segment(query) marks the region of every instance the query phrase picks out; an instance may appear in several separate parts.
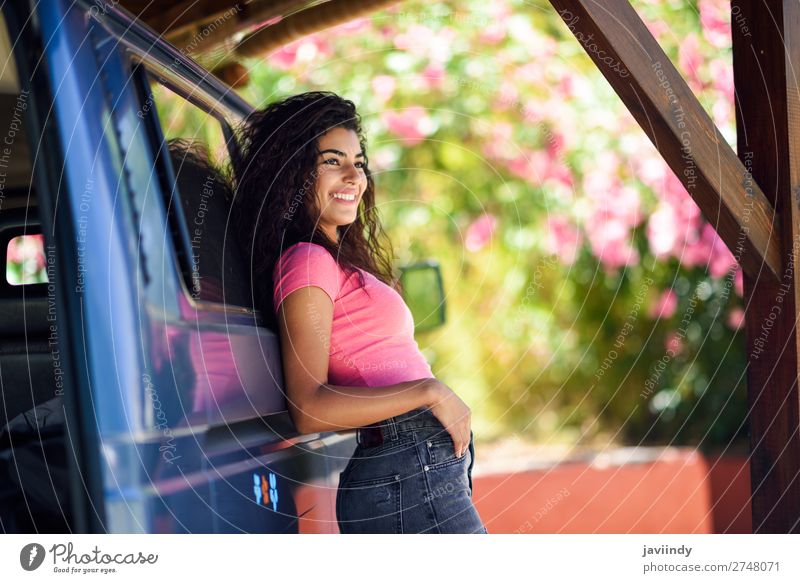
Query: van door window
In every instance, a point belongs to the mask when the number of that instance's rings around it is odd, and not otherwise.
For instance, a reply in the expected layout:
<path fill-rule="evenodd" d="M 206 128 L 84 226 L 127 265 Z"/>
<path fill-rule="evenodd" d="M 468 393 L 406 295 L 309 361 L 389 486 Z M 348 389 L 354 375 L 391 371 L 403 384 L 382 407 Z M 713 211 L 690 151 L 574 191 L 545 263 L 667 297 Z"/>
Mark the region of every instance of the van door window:
<path fill-rule="evenodd" d="M 181 265 L 186 292 L 195 302 L 210 302 L 231 307 L 252 309 L 252 302 L 243 255 L 240 251 L 231 219 L 232 194 L 227 178 L 228 146 L 222 124 L 226 122 L 213 113 L 202 109 L 164 84 L 161 78 L 141 68 L 142 76 L 146 80 L 148 96 L 142 111 L 158 128 L 156 135 L 159 143 L 153 145 L 161 164 L 169 165 L 168 172 L 171 176 L 167 207 L 179 204 L 180 212 L 176 214 L 182 222 L 173 238 Z"/>

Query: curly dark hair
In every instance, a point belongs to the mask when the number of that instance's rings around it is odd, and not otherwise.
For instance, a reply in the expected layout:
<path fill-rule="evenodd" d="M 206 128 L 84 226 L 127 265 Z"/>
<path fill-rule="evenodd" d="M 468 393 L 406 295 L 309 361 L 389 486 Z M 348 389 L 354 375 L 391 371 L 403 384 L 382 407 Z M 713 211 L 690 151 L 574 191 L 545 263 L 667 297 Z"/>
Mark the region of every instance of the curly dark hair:
<path fill-rule="evenodd" d="M 304 241 L 324 246 L 348 275 L 357 274 L 359 285 L 364 286 L 364 279 L 358 268 L 370 273 L 388 285 L 394 286 L 391 245 L 382 228 L 375 204 L 375 185 L 368 166 L 367 150 L 360 117 L 353 102 L 330 92 L 306 92 L 280 100 L 250 114 L 234 131 L 237 142 L 231 157 L 230 175 L 234 190 L 234 219 L 242 248 L 249 262 L 253 303 L 261 311 L 269 327 L 275 327 L 272 272 L 282 252 L 295 243 Z M 315 185 L 319 137 L 337 126 L 357 133 L 364 155 L 367 184 L 356 220 L 352 224 L 337 227 L 339 242 L 332 241 L 319 226 L 320 211 L 317 200 Z"/>

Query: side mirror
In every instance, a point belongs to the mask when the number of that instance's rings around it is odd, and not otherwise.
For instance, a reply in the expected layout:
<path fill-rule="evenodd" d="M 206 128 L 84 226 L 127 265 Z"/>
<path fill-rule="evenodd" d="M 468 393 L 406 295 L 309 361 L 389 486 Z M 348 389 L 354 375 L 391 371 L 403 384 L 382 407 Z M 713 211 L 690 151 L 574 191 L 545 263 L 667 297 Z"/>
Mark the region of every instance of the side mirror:
<path fill-rule="evenodd" d="M 442 326 L 446 320 L 445 311 L 446 307 L 443 281 L 439 263 L 432 260 L 428 260 L 399 267 L 401 271 L 400 279 L 401 293 L 414 318 L 416 332 L 426 332 Z"/>

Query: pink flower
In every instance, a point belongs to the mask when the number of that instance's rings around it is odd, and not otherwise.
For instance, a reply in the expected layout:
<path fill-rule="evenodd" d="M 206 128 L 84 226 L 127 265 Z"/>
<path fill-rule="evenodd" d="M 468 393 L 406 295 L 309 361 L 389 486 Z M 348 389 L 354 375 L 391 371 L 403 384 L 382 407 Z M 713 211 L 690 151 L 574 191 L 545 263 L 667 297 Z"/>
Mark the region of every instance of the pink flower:
<path fill-rule="evenodd" d="M 394 93 L 396 86 L 396 80 L 394 77 L 387 75 L 378 75 L 373 78 L 371 82 L 372 91 L 378 101 L 384 103 L 390 99 Z"/>
<path fill-rule="evenodd" d="M 413 106 L 400 111 L 386 110 L 381 115 L 382 122 L 386 125 L 389 132 L 401 138 L 401 141 L 407 146 L 413 146 L 422 142 L 425 138 L 433 132 L 433 128 L 432 123 L 424 108 L 420 106 Z"/>
<path fill-rule="evenodd" d="M 537 100 L 530 100 L 525 103 L 522 109 L 522 116 L 525 122 L 534 125 L 544 120 L 546 115 L 545 108 Z"/>
<path fill-rule="evenodd" d="M 744 324 L 745 320 L 745 316 L 744 312 L 742 308 L 737 306 L 729 312 L 727 320 L 727 324 L 731 329 L 735 330 L 739 330 Z"/>
<path fill-rule="evenodd" d="M 6 261 L 11 264 L 17 264 L 22 262 L 24 258 L 22 239 L 21 237 L 15 237 L 8 242 L 7 249 L 7 257 Z"/>
<path fill-rule="evenodd" d="M 737 264 L 734 257 L 728 248 L 710 224 L 706 223 L 704 227 L 704 231 L 710 231 L 712 239 L 711 250 L 711 255 L 709 261 L 709 272 L 712 277 L 719 279 L 724 277 L 728 274 L 730 270 L 736 268 Z"/>
<path fill-rule="evenodd" d="M 678 237 L 678 217 L 673 207 L 669 204 L 662 201 L 658 205 L 656 209 L 649 218 L 646 232 L 651 253 L 657 258 L 665 258 L 674 251 Z"/>
<path fill-rule="evenodd" d="M 663 292 L 658 300 L 650 309 L 648 313 L 648 316 L 653 319 L 663 318 L 668 319 L 672 317 L 677 309 L 678 301 L 677 295 L 671 288 Z"/>
<path fill-rule="evenodd" d="M 683 238 L 681 248 L 677 249 L 673 252 L 676 257 L 678 257 L 682 265 L 689 268 L 700 266 L 707 269 L 712 249 L 711 238 L 702 236 L 702 226 L 700 230 L 694 228 Z"/>
<path fill-rule="evenodd" d="M 665 348 L 668 352 L 670 349 L 675 356 L 681 353 L 684 345 L 683 339 L 684 338 L 674 331 L 670 331 L 667 335 L 665 339 Z"/>
<path fill-rule="evenodd" d="M 514 71 L 514 79 L 522 83 L 534 86 L 545 81 L 546 70 L 543 65 L 544 59 L 540 54 L 539 58 L 518 67 Z"/>
<path fill-rule="evenodd" d="M 560 183 L 565 186 L 570 187 L 574 186 L 574 179 L 571 170 L 564 164 L 560 162 L 556 162 L 551 165 L 548 177 Z"/>
<path fill-rule="evenodd" d="M 700 69 L 704 61 L 703 56 L 700 51 L 700 46 L 697 34 L 691 33 L 681 42 L 679 50 L 679 66 L 686 78 L 690 86 L 696 91 L 702 90 L 704 84 L 700 77 Z"/>
<path fill-rule="evenodd" d="M 491 134 L 486 138 L 483 148 L 483 152 L 487 157 L 500 160 L 505 159 L 513 155 L 516 151 L 513 142 L 513 127 L 510 123 L 504 122 L 497 122 L 491 126 Z"/>
<path fill-rule="evenodd" d="M 627 185 L 609 192 L 609 199 L 608 212 L 623 221 L 628 227 L 633 228 L 642 221 L 641 202 L 638 190 Z"/>
<path fill-rule="evenodd" d="M 556 158 L 563 153 L 565 145 L 565 138 L 562 133 L 555 131 L 550 134 L 547 140 L 547 149 L 550 156 Z"/>
<path fill-rule="evenodd" d="M 574 94 L 575 82 L 574 75 L 567 70 L 562 76 L 555 88 L 556 91 L 562 98 L 567 99 L 572 98 Z"/>
<path fill-rule="evenodd" d="M 479 41 L 485 45 L 496 45 L 506 38 L 506 27 L 504 23 L 493 22 L 479 32 Z"/>
<path fill-rule="evenodd" d="M 507 34 L 507 21 L 513 12 L 511 7 L 505 2 L 496 2 L 490 3 L 489 10 L 489 14 L 491 18 L 487 25 L 480 28 L 479 39 L 482 44 L 495 45 L 505 39 Z"/>
<path fill-rule="evenodd" d="M 665 22 L 661 21 L 652 21 L 647 19 L 643 19 L 645 24 L 651 33 L 657 40 L 661 41 L 661 37 L 670 30 L 669 26 Z"/>
<path fill-rule="evenodd" d="M 662 188 L 652 185 L 661 200 L 648 221 L 647 235 L 651 250 L 657 258 L 672 256 L 678 258 L 684 267 L 708 266 L 713 253 L 717 260 L 713 267 L 714 273 L 722 272 L 728 259 L 720 249 L 715 248 L 714 233 L 703 230 L 705 223 L 700 212 L 699 208 L 672 171 L 667 169 Z"/>
<path fill-rule="evenodd" d="M 716 100 L 712 106 L 712 117 L 716 125 L 721 128 L 733 122 L 734 116 L 734 104 L 726 99 L 721 98 Z"/>
<path fill-rule="evenodd" d="M 735 91 L 732 62 L 724 59 L 714 59 L 709 64 L 709 68 L 714 88 L 718 91 L 732 104 L 734 103 Z"/>
<path fill-rule="evenodd" d="M 596 154 L 594 165 L 583 176 L 583 190 L 588 203 L 588 215 L 584 225 L 592 252 L 608 270 L 638 262 L 639 252 L 631 245 L 631 231 L 642 219 L 638 189 L 623 186 L 619 175 L 620 159 L 616 153 L 607 151 Z"/>
<path fill-rule="evenodd" d="M 647 145 L 642 146 L 648 149 L 631 159 L 635 169 L 636 176 L 646 185 L 654 190 L 658 190 L 663 186 L 666 175 L 672 172 L 663 159 L 652 146 L 648 140 Z"/>
<path fill-rule="evenodd" d="M 743 272 L 741 267 L 737 267 L 734 274 L 734 288 L 737 294 L 741 297 L 743 296 Z"/>
<path fill-rule="evenodd" d="M 515 153 L 511 158 L 502 159 L 505 163 L 506 167 L 510 173 L 533 184 L 539 184 L 546 179 L 549 169 L 550 159 L 546 152 L 539 150 L 533 150 L 527 149 L 523 151 Z M 513 144 L 509 150 L 514 151 Z"/>
<path fill-rule="evenodd" d="M 422 73 L 422 77 L 425 86 L 429 89 L 437 89 L 442 86 L 446 73 L 445 69 L 437 63 L 433 62 L 426 66 Z"/>
<path fill-rule="evenodd" d="M 598 251 L 595 245 L 594 250 L 596 256 L 607 272 L 612 272 L 615 270 L 627 265 L 633 265 L 639 262 L 639 254 L 637 250 L 631 246 L 630 241 L 621 241 L 605 245 Z"/>
<path fill-rule="evenodd" d="M 417 24 L 413 24 L 405 30 L 397 34 L 394 38 L 394 44 L 396 48 L 406 51 L 412 51 L 419 55 L 424 55 L 424 47 L 427 45 L 428 39 L 435 35 L 433 30 L 425 26 Z"/>
<path fill-rule="evenodd" d="M 425 57 L 432 61 L 443 63 L 448 61 L 450 57 L 453 43 L 457 35 L 453 29 L 446 27 L 436 31 L 426 26 L 418 24 L 413 24 L 407 30 L 396 35 L 393 42 L 397 48 L 408 52 L 419 57 Z"/>
<path fill-rule="evenodd" d="M 727 48 L 731 46 L 730 3 L 726 0 L 699 0 L 700 19 L 703 29 L 705 38 L 715 47 L 720 48 Z"/>
<path fill-rule="evenodd" d="M 282 47 L 277 51 L 269 55 L 268 60 L 271 65 L 282 70 L 290 70 L 296 61 L 298 43 L 292 43 Z"/>
<path fill-rule="evenodd" d="M 699 208 L 675 174 L 670 170 L 668 170 L 664 185 L 663 197 L 668 202 L 674 206 L 682 221 L 689 223 L 698 220 L 702 218 Z"/>
<path fill-rule="evenodd" d="M 323 57 L 329 56 L 332 52 L 328 41 L 324 38 L 317 34 L 312 34 L 291 43 L 283 47 L 269 56 L 269 63 L 278 68 L 284 70 L 288 70 L 302 62 L 309 62 L 318 56 Z"/>
<path fill-rule="evenodd" d="M 471 223 L 467 229 L 465 239 L 465 245 L 468 250 L 472 252 L 477 252 L 489 243 L 496 228 L 497 220 L 493 215 L 488 214 L 484 214 Z"/>
<path fill-rule="evenodd" d="M 494 101 L 491 107 L 496 111 L 504 111 L 510 108 L 518 101 L 519 95 L 519 90 L 517 84 L 506 79 L 501 82 L 500 88 Z"/>
<path fill-rule="evenodd" d="M 724 277 L 731 269 L 737 267 L 733 256 L 719 237 L 710 223 L 703 223 L 698 237 L 687 241 L 680 262 L 687 267 L 699 266 L 707 268 L 711 276 L 718 279 Z"/>
<path fill-rule="evenodd" d="M 588 197 L 602 201 L 607 200 L 607 196 L 609 192 L 619 187 L 618 169 L 620 164 L 618 155 L 612 151 L 605 151 L 597 154 L 596 161 L 585 174 L 583 184 L 583 188 Z"/>
<path fill-rule="evenodd" d="M 581 233 L 568 217 L 561 215 L 549 217 L 547 223 L 548 234 L 546 245 L 549 252 L 557 255 L 562 263 L 566 265 L 570 265 L 575 261 L 578 251 L 583 243 L 583 238 Z"/>
<path fill-rule="evenodd" d="M 31 235 L 29 236 L 31 244 L 31 253 L 35 261 L 35 267 L 37 271 L 42 269 L 45 267 L 46 259 L 44 252 L 44 235 L 38 234 L 40 235 Z"/>
<path fill-rule="evenodd" d="M 639 258 L 638 251 L 631 246 L 628 226 L 621 220 L 603 213 L 594 213 L 587 217 L 585 227 L 591 250 L 608 272 L 620 267 L 638 262 Z"/>

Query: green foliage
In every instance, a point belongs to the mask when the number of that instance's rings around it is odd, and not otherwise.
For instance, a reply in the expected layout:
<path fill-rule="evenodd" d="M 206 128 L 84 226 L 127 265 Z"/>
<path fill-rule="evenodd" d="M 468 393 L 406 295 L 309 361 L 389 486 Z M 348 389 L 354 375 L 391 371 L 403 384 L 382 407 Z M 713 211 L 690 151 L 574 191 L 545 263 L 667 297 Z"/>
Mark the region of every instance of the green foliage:
<path fill-rule="evenodd" d="M 448 324 L 417 339 L 438 376 L 460 393 L 473 409 L 476 434 L 484 438 L 515 431 L 545 442 L 605 442 L 722 445 L 745 436 L 745 358 L 738 326 L 742 301 L 730 285 L 736 267 L 726 250 L 713 242 L 695 206 L 548 2 L 470 2 L 409 2 L 356 23 L 307 37 L 264 59 L 249 61 L 252 81 L 241 94 L 256 105 L 307 90 L 332 90 L 356 102 L 367 128 L 369 161 L 377 180 L 380 211 L 400 264 L 433 258 L 441 262 L 448 304 Z M 710 44 L 701 36 L 725 25 L 709 19 L 725 2 L 701 2 L 702 22 L 695 3 L 639 1 L 636 6 L 729 139 L 734 135 L 730 88 L 724 84 L 730 69 L 730 48 Z M 650 313 L 663 300 L 667 304 L 662 317 Z"/>

